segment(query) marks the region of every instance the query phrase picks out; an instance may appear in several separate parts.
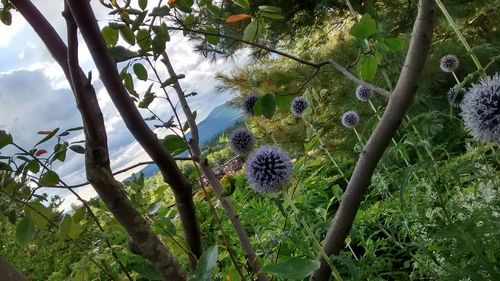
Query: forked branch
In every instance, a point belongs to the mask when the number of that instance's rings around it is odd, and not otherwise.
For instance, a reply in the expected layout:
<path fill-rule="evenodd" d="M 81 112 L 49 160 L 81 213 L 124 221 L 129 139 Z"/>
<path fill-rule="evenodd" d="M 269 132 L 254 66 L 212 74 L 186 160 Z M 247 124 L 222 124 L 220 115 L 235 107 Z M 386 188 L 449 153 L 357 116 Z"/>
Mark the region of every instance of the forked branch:
<path fill-rule="evenodd" d="M 351 228 L 358 209 L 371 182 L 371 178 L 380 160 L 408 109 L 418 87 L 419 78 L 424 68 L 425 62 L 431 45 L 435 12 L 433 0 L 419 0 L 418 14 L 414 24 L 411 41 L 405 62 L 397 84 L 381 119 L 362 151 L 343 197 L 323 243 L 323 249 L 329 256 L 338 254 L 343 248 L 345 240 Z M 330 280 L 331 271 L 323 256 L 318 255 L 321 265 L 319 269 L 313 273 L 310 280 L 319 281 Z"/>

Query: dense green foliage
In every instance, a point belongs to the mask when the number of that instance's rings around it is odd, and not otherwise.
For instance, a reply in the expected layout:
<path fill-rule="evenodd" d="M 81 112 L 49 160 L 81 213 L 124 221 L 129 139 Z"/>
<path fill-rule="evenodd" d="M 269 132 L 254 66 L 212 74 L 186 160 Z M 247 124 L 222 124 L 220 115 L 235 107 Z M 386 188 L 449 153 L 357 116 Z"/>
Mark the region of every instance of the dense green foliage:
<path fill-rule="evenodd" d="M 457 109 L 449 105 L 446 94 L 456 83 L 452 75 L 439 70 L 439 59 L 449 53 L 459 56 L 461 66 L 455 73 L 467 87 L 478 79 L 475 65 L 447 21 L 439 16 L 430 56 L 415 99 L 394 140 L 380 162 L 342 253 L 333 258 L 333 264 L 344 280 L 500 280 L 500 151 L 497 145 L 482 143 L 470 137 L 464 128 Z M 328 66 L 324 66 L 315 74 L 315 69 L 282 57 L 264 55 L 227 75 L 219 74 L 220 90 L 235 91 L 235 105 L 248 94 L 273 95 L 275 110 L 245 119 L 245 125 L 255 133 L 258 144 L 277 144 L 290 153 L 294 164 L 292 181 L 283 194 L 263 196 L 249 189 L 244 170 L 221 179 L 267 273 L 276 274 L 278 280 L 288 280 L 290 267 L 281 266 L 279 262 L 291 262 L 299 275 L 301 270 L 309 274 L 323 238 L 344 192 L 358 156 L 384 110 L 387 100 L 377 95 L 369 103 L 358 101 L 354 94 L 356 85 Z M 101 232 L 90 215 L 82 206 L 68 213 L 72 231 L 65 229 L 63 216 L 58 209 L 58 200 L 47 201 L 43 196 L 30 196 L 29 187 L 20 183 L 12 184 L 11 173 L 4 173 L 0 187 L 0 253 L 19 270 L 34 280 L 127 280 L 118 260 L 135 280 L 159 280 L 154 268 L 142 258 L 129 250 L 127 234 L 98 198 L 88 203 L 105 230 Z M 340 1 L 253 1 L 247 10 L 232 2 L 227 11 L 257 13 L 259 4 L 281 6 L 289 26 L 273 21 L 263 35 L 276 39 L 265 41 L 309 61 L 319 62 L 331 58 L 366 80 L 392 91 L 402 68 L 416 10 L 415 3 L 411 1 L 390 0 L 358 5 L 353 6 L 362 15 L 361 22 L 374 23 L 377 28 L 372 32 L 358 26 Z M 196 185 L 195 203 L 206 251 L 193 280 L 199 280 L 213 268 L 213 280 L 241 280 L 238 269 L 246 280 L 252 279 L 233 228 L 211 190 L 200 186 L 198 170 L 191 162 L 183 162 L 180 166 L 191 182 Z M 126 193 L 182 264 L 188 269 L 186 247 L 173 197 L 159 174 L 149 178 L 138 177 L 126 182 Z M 488 65 L 487 74 L 499 72 L 500 36 L 497 23 L 499 15 L 500 1 L 449 0 L 444 2 L 483 65 Z M 217 166 L 234 156 L 228 147 L 226 136 L 220 136 L 203 149 L 209 161 Z M 310 104 L 303 118 L 296 118 L 289 113 L 291 97 L 304 96 Z M 362 119 L 356 130 L 343 128 L 339 117 L 347 110 L 356 110 Z M 50 207 L 41 208 L 55 225 L 30 220 L 38 213 L 24 206 L 39 201 Z M 241 34 L 247 23 L 241 23 L 228 33 Z M 199 17 L 207 25 L 212 19 L 208 13 Z M 238 49 L 227 41 L 216 46 Z M 20 239 L 16 232 L 33 237 Z M 20 221 L 27 219 L 27 231 Z M 112 250 L 105 242 L 105 238 L 112 244 Z"/>

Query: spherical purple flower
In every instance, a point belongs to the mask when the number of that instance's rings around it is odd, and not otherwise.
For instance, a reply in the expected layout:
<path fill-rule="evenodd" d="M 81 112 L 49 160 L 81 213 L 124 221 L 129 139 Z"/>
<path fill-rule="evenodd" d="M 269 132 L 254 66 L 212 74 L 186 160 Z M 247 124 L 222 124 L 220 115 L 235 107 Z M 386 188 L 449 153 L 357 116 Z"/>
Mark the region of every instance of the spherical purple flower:
<path fill-rule="evenodd" d="M 233 130 L 230 135 L 228 141 L 231 148 L 236 154 L 240 154 L 240 155 L 248 153 L 253 147 L 255 143 L 255 138 L 252 132 L 246 128 L 238 128 L 234 130 Z"/>
<path fill-rule="evenodd" d="M 495 75 L 486 77 L 481 79 L 478 84 L 474 84 L 469 88 L 460 105 L 461 111 L 461 115 L 464 121 L 465 126 L 475 138 L 487 142 L 500 143 L 500 77 L 497 72 Z"/>
<path fill-rule="evenodd" d="M 253 116 L 254 114 L 253 108 L 258 98 L 258 96 L 256 95 L 251 95 L 245 97 L 242 102 L 241 107 L 244 113 L 248 116 Z"/>
<path fill-rule="evenodd" d="M 458 68 L 459 64 L 459 62 L 458 58 L 454 55 L 449 54 L 442 57 L 440 63 L 440 67 L 443 72 L 447 72 L 449 73 L 454 71 Z"/>
<path fill-rule="evenodd" d="M 246 162 L 246 177 L 252 188 L 259 193 L 272 193 L 281 191 L 284 185 L 288 183 L 292 174 L 292 165 L 291 160 L 287 152 L 286 152 L 277 146 L 272 146 L 264 145 L 252 152 Z"/>
<path fill-rule="evenodd" d="M 358 114 L 356 112 L 352 111 L 347 111 L 342 115 L 341 119 L 343 126 L 347 128 L 351 128 L 355 126 L 359 123 L 360 119 Z"/>
<path fill-rule="evenodd" d="M 463 88 L 458 91 L 460 92 L 456 93 L 454 88 L 453 87 L 449 89 L 447 93 L 447 97 L 449 104 L 453 106 L 458 108 L 460 105 L 466 92 Z"/>
<path fill-rule="evenodd" d="M 356 91 L 355 93 L 358 100 L 363 101 L 368 101 L 373 95 L 373 91 L 372 89 L 368 87 L 363 85 L 359 85 L 356 89 Z"/>
<path fill-rule="evenodd" d="M 308 103 L 306 99 L 300 96 L 293 98 L 293 100 L 291 106 L 291 111 L 294 116 L 299 117 L 302 115 L 308 106 Z"/>

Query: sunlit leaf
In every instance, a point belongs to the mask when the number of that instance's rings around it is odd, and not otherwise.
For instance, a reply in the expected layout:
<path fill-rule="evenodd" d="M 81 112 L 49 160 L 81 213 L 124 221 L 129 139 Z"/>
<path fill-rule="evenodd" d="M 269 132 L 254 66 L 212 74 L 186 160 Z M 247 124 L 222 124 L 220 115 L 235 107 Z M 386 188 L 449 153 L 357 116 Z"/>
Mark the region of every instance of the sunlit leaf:
<path fill-rule="evenodd" d="M 350 30 L 350 34 L 361 39 L 369 38 L 371 36 L 377 33 L 377 29 L 375 20 L 368 14 L 364 14 L 360 20 L 352 26 Z"/>
<path fill-rule="evenodd" d="M 64 240 L 67 236 L 68 238 L 68 234 L 72 226 L 72 219 L 70 215 L 69 214 L 65 214 L 62 219 L 59 225 L 58 235 L 59 239 Z"/>
<path fill-rule="evenodd" d="M 368 81 L 372 81 L 375 77 L 377 70 L 378 65 L 379 63 L 379 59 L 374 55 L 369 55 L 367 56 L 362 56 L 359 60 L 357 66 L 357 70 L 359 75 L 362 80 Z"/>
<path fill-rule="evenodd" d="M 232 0 L 232 2 L 239 6 L 243 8 L 248 9 L 250 8 L 250 5 L 248 0 Z"/>

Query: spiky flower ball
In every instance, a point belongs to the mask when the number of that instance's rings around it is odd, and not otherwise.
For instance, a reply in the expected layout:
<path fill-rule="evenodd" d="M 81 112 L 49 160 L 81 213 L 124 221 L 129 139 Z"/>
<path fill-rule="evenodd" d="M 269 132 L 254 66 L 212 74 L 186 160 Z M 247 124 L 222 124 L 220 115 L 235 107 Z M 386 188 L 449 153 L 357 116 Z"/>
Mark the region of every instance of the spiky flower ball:
<path fill-rule="evenodd" d="M 456 93 L 454 88 L 453 87 L 449 89 L 447 93 L 447 98 L 450 105 L 454 105 L 453 106 L 458 108 L 460 105 L 466 92 L 463 88 L 461 89 L 460 89 L 458 93 Z"/>
<path fill-rule="evenodd" d="M 356 91 L 355 93 L 358 100 L 363 101 L 368 101 L 373 95 L 373 91 L 372 89 L 368 87 L 363 85 L 359 85 L 356 89 Z"/>
<path fill-rule="evenodd" d="M 457 69 L 459 65 L 459 61 L 457 57 L 454 55 L 449 54 L 442 57 L 440 63 L 440 67 L 443 72 L 447 72 L 449 73 L 453 72 Z"/>
<path fill-rule="evenodd" d="M 293 100 L 291 106 L 291 111 L 294 116 L 299 117 L 302 115 L 308 106 L 308 103 L 306 99 L 300 96 L 293 98 Z"/>
<path fill-rule="evenodd" d="M 254 114 L 253 107 L 255 104 L 258 98 L 258 96 L 256 95 L 249 95 L 251 96 L 246 96 L 243 100 L 241 106 L 243 112 L 248 116 L 253 116 Z"/>
<path fill-rule="evenodd" d="M 271 146 L 265 145 L 253 151 L 246 161 L 246 177 L 252 189 L 260 193 L 268 193 L 279 192 L 290 180 L 292 173 L 292 165 L 291 160 L 287 152 L 286 152 L 277 146 Z"/>
<path fill-rule="evenodd" d="M 487 142 L 500 143 L 500 77 L 497 72 L 495 75 L 486 77 L 481 79 L 478 84 L 474 84 L 469 88 L 460 105 L 462 118 L 466 127 L 475 138 Z"/>
<path fill-rule="evenodd" d="M 238 128 L 234 130 L 233 130 L 230 135 L 228 141 L 231 148 L 236 154 L 240 154 L 240 155 L 248 153 L 253 147 L 255 143 L 255 138 L 252 132 L 246 128 Z"/>
<path fill-rule="evenodd" d="M 352 111 L 347 111 L 342 115 L 341 120 L 344 127 L 349 128 L 355 127 L 359 122 L 360 120 L 359 116 L 356 112 Z"/>

